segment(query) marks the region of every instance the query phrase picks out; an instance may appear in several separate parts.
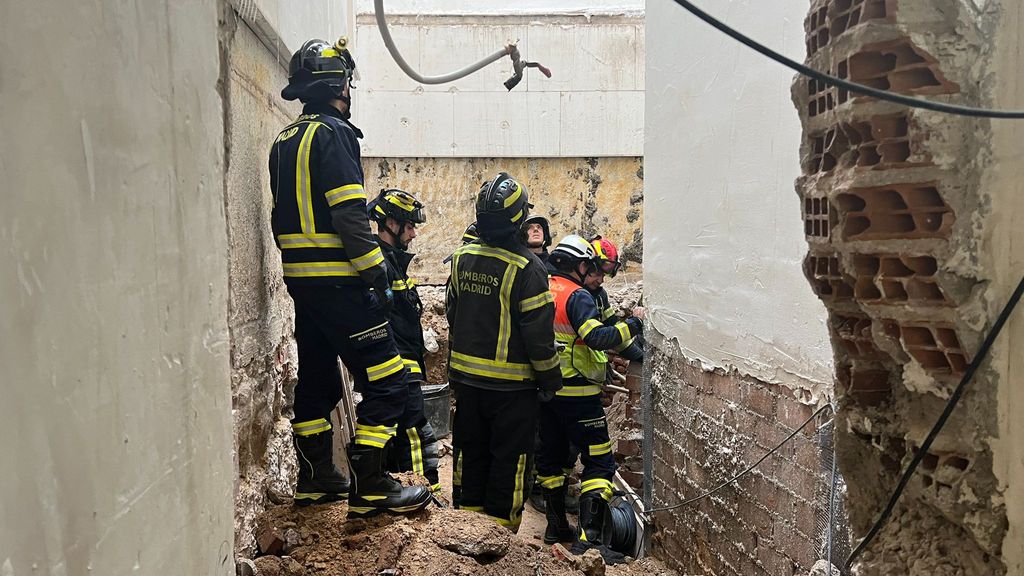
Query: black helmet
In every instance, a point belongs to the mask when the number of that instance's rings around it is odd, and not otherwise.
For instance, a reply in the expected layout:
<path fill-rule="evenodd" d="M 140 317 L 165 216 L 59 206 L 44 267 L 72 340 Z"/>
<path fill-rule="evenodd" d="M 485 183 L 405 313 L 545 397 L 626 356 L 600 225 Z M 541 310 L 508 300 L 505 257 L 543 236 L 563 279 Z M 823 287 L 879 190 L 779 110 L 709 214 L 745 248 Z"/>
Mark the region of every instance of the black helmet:
<path fill-rule="evenodd" d="M 333 46 L 322 39 L 309 39 L 292 57 L 289 64 L 289 83 L 281 92 L 282 97 L 289 101 L 299 99 L 304 102 L 329 100 L 342 98 L 345 83 L 350 81 L 356 68 L 353 57 L 347 47 L 347 39 L 343 36 Z"/>
<path fill-rule="evenodd" d="M 368 210 L 370 219 L 379 223 L 384 223 L 388 216 L 399 222 L 411 222 L 417 224 L 422 224 L 426 222 L 426 217 L 422 203 L 418 201 L 414 195 L 399 189 L 382 189 L 377 198 L 370 203 Z"/>
<path fill-rule="evenodd" d="M 540 215 L 532 215 L 524 220 L 522 227 L 524 233 L 530 224 L 538 224 L 541 226 L 543 233 L 543 248 L 548 248 L 552 243 L 552 238 L 550 232 L 549 223 L 547 219 Z"/>
<path fill-rule="evenodd" d="M 526 188 L 505 172 L 501 172 L 491 180 L 484 183 L 479 192 L 476 205 L 477 229 L 483 240 L 495 242 L 502 241 L 518 233 L 524 220 L 529 214 L 528 192 Z"/>

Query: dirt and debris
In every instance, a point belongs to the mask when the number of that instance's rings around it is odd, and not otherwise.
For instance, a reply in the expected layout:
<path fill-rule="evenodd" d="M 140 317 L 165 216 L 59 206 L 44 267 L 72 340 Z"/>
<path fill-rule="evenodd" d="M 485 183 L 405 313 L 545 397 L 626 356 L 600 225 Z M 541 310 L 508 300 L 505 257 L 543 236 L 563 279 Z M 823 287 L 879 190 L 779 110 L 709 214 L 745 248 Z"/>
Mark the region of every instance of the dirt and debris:
<path fill-rule="evenodd" d="M 542 575 L 675 576 L 672 572 L 650 558 L 625 565 L 605 568 L 597 555 L 596 565 L 593 558 L 556 555 L 552 548 L 511 533 L 484 516 L 475 512 L 433 507 L 408 517 L 381 516 L 369 519 L 347 520 L 347 503 L 299 508 L 288 505 L 278 505 L 267 510 L 258 520 L 258 533 L 278 533 L 284 543 L 276 555 L 265 555 L 255 559 L 256 576 L 318 576 L 323 574 L 353 576 L 425 576 L 430 575 L 529 576 Z M 294 546 L 290 547 L 290 532 L 298 536 Z"/>
<path fill-rule="evenodd" d="M 425 356 L 425 361 L 427 372 L 426 378 L 428 384 L 443 384 L 447 382 L 447 358 L 449 329 L 445 315 L 445 286 L 422 285 L 417 288 L 423 307 L 422 326 L 424 331 L 430 330 L 434 333 L 438 348 L 437 352 L 428 352 Z"/>

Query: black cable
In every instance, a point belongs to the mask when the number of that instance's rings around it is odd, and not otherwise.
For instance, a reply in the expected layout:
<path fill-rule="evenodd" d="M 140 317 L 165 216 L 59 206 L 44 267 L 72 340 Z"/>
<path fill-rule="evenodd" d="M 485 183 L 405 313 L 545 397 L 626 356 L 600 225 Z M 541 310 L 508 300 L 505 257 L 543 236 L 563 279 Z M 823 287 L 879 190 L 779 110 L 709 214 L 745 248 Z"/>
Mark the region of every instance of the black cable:
<path fill-rule="evenodd" d="M 658 507 L 645 511 L 649 515 L 658 512 L 671 510 L 685 506 L 714 494 L 721 489 L 735 482 L 751 471 L 766 459 L 777 451 L 794 437 L 813 420 L 824 411 L 832 408 L 831 404 L 826 404 L 813 413 L 807 420 L 796 429 L 779 444 L 773 448 L 759 459 L 735 476 L 712 489 L 698 496 L 683 501 L 673 505 Z"/>
<path fill-rule="evenodd" d="M 679 5 L 713 27 L 741 43 L 769 58 L 790 68 L 799 73 L 829 85 L 843 88 L 850 91 L 912 107 L 926 109 L 956 115 L 972 117 L 1010 119 L 1024 119 L 1024 111 L 1004 111 L 955 105 L 909 97 L 838 78 L 824 73 L 797 62 L 755 41 L 735 30 L 701 10 L 687 0 L 672 0 Z"/>
<path fill-rule="evenodd" d="M 848 569 L 856 559 L 867 547 L 885 524 L 911 477 L 943 427 L 961 398 L 966 386 L 971 380 L 1024 292 L 1024 276 L 1000 313 L 984 341 L 949 400 L 943 412 L 914 456 L 885 508 L 868 533 L 850 555 L 844 566 Z"/>

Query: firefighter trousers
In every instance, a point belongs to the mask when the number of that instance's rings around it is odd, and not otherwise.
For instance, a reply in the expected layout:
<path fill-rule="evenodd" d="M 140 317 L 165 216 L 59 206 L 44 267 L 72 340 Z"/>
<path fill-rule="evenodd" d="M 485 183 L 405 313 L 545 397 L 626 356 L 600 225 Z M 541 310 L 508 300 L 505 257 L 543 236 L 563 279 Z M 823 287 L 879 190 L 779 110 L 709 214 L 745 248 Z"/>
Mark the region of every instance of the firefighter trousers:
<path fill-rule="evenodd" d="M 612 480 L 617 468 L 612 451 L 605 412 L 599 395 L 577 397 L 556 396 L 550 401 L 541 404 L 540 418 L 541 440 L 541 451 L 538 456 L 538 481 L 544 488 L 556 488 L 564 484 L 566 475 L 565 468 L 573 446 L 579 447 L 579 455 L 583 465 L 583 473 L 581 477 L 581 497 L 590 492 L 596 492 L 607 501 L 612 497 Z"/>
<path fill-rule="evenodd" d="M 437 439 L 433 429 L 425 416 L 421 380 L 411 380 L 408 386 L 408 399 L 404 411 L 398 421 L 398 431 L 389 455 L 388 469 L 392 472 L 401 472 L 410 471 L 426 477 L 434 491 L 440 489 L 438 470 L 438 450 Z"/>
<path fill-rule="evenodd" d="M 482 512 L 514 532 L 518 532 L 528 487 L 527 474 L 532 464 L 534 436 L 538 407 L 537 390 L 497 391 L 455 384 L 456 408 L 453 426 L 453 500 L 457 508 Z"/>
<path fill-rule="evenodd" d="M 342 397 L 339 356 L 353 376 L 362 394 L 362 400 L 356 407 L 356 444 L 383 448 L 396 434 L 398 421 L 406 407 L 408 394 L 407 371 L 400 356 L 389 324 L 382 312 L 377 308 L 368 290 L 361 286 L 338 285 L 334 286 L 289 286 L 288 290 L 295 307 L 295 334 L 298 350 L 298 381 L 295 392 L 293 428 L 297 434 L 304 435 L 330 429 L 330 413 Z"/>

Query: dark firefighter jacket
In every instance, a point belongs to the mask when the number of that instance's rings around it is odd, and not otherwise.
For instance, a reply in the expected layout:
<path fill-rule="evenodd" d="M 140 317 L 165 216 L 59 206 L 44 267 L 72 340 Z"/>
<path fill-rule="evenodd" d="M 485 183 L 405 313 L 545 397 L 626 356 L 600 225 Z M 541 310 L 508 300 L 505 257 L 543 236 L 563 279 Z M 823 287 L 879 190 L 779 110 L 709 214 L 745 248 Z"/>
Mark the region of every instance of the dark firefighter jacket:
<path fill-rule="evenodd" d="M 415 255 L 393 247 L 378 236 L 377 240 L 384 256 L 384 260 L 388 281 L 394 293 L 394 305 L 388 317 L 400 353 L 407 368 L 419 380 L 423 380 L 424 368 L 423 364 L 424 344 L 421 320 L 422 316 L 422 305 L 414 282 L 408 275 L 408 267 Z"/>
<path fill-rule="evenodd" d="M 482 242 L 461 246 L 454 254 L 446 302 L 446 314 L 450 329 L 449 375 L 453 382 L 490 390 L 509 391 L 537 388 L 554 392 L 562 386 L 553 328 L 554 309 L 545 267 L 538 258 L 519 242 L 512 241 L 505 246 L 493 246 Z"/>
<path fill-rule="evenodd" d="M 281 131 L 271 149 L 269 165 L 274 203 L 272 214 L 272 229 L 282 257 L 284 281 L 290 285 L 325 284 L 365 284 L 369 287 L 383 286 L 385 278 L 382 253 L 371 231 L 366 212 L 366 195 L 363 189 L 363 174 L 360 163 L 360 149 L 355 130 L 334 107 L 326 104 L 307 104 L 298 119 Z"/>

